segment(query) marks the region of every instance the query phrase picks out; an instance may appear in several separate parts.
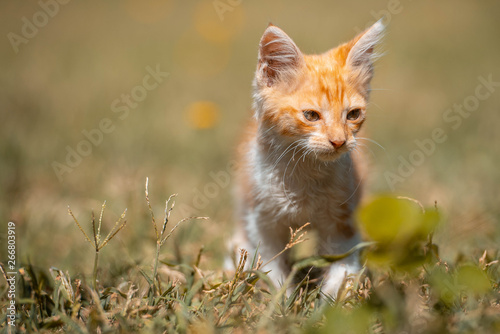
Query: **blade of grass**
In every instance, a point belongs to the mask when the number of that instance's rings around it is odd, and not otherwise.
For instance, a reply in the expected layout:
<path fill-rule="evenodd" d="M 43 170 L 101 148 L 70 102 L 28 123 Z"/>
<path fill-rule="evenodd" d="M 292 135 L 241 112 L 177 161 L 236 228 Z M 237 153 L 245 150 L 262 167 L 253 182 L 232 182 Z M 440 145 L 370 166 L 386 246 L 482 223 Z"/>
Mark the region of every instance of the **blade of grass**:
<path fill-rule="evenodd" d="M 146 199 L 151 216 L 157 242 L 160 240 L 160 235 L 159 235 L 153 211 L 150 203 L 148 186 L 149 180 L 148 176 L 146 179 L 145 189 L 145 193 Z"/>
<path fill-rule="evenodd" d="M 101 211 L 100 214 L 98 227 L 97 232 L 97 240 L 96 244 L 97 246 L 100 242 L 101 232 L 102 221 L 104 210 L 106 206 L 106 201 L 104 201 L 101 207 Z"/>
<path fill-rule="evenodd" d="M 72 212 L 69 206 L 68 207 L 68 212 L 69 214 L 74 220 L 80 230 L 84 235 L 86 240 L 90 243 L 94 245 L 95 248 L 95 244 L 93 244 L 91 240 L 83 229 L 82 227 Z"/>
<path fill-rule="evenodd" d="M 126 214 L 127 210 L 126 208 L 106 237 L 102 243 L 99 247 L 99 250 L 103 248 L 120 230 L 124 228 L 126 224 L 126 220 L 117 228 L 119 229 L 116 229 L 118 225 L 119 225 L 122 219 L 124 219 L 124 218 Z"/>
<path fill-rule="evenodd" d="M 171 230 L 168 235 L 167 235 L 161 240 L 160 244 L 163 245 L 170 237 L 173 233 L 179 226 L 182 223 L 186 221 L 196 219 L 203 220 L 207 220 L 210 218 L 208 217 L 186 217 L 188 218 L 181 219 Z"/>

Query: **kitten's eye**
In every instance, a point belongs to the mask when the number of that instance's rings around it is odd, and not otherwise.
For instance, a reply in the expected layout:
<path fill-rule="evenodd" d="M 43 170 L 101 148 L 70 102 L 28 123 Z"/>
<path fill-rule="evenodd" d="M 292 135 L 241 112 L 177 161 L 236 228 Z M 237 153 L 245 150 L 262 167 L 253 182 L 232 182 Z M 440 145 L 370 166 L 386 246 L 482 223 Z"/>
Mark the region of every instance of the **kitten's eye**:
<path fill-rule="evenodd" d="M 348 112 L 347 116 L 346 116 L 348 120 L 354 121 L 358 119 L 360 117 L 361 113 L 361 109 L 355 108 L 357 109 L 352 109 L 352 110 Z"/>
<path fill-rule="evenodd" d="M 320 116 L 318 112 L 311 110 L 305 110 L 304 112 L 303 110 L 304 117 L 309 121 L 314 122 L 319 120 L 320 118 Z"/>

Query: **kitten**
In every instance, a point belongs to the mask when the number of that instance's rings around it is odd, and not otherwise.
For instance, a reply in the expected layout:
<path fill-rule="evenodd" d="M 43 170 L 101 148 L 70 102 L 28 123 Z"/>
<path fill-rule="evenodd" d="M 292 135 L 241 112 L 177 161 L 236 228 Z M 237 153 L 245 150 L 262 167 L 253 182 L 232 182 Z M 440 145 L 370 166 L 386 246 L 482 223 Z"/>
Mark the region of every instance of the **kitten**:
<path fill-rule="evenodd" d="M 309 222 L 308 229 L 315 229 L 319 238 L 317 253 L 322 254 L 337 254 L 346 252 L 361 240 L 355 225 L 353 213 L 360 199 L 362 181 L 359 174 L 359 164 L 353 151 L 357 146 L 357 134 L 365 119 L 373 71 L 374 49 L 382 37 L 384 25 L 379 21 L 352 40 L 320 55 L 304 55 L 285 32 L 273 25 L 268 26 L 260 41 L 257 68 L 253 84 L 255 118 L 248 137 L 240 148 L 242 153 L 241 164 L 237 177 L 237 202 L 242 231 L 248 244 L 244 245 L 239 241 L 235 242 L 235 246 L 246 248 L 251 254 L 257 247 L 265 263 L 283 249 L 289 240 L 290 234 L 289 227 L 295 229 Z M 359 269 L 358 254 L 353 255 L 329 267 L 326 275 L 322 291 L 335 296 L 346 274 L 356 273 Z M 263 268 L 277 284 L 282 283 L 291 271 L 290 255 L 285 253 Z"/>

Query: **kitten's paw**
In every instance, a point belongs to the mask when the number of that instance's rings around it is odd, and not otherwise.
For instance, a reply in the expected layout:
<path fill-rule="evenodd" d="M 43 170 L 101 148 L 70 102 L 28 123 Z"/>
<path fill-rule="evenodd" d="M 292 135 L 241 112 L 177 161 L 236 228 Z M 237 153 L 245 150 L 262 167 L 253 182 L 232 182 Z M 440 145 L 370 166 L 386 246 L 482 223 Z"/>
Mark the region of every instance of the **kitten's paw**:
<path fill-rule="evenodd" d="M 330 296 L 334 299 L 336 299 L 338 295 L 339 290 L 343 287 L 347 289 L 351 288 L 353 284 L 351 277 L 359 272 L 360 269 L 358 265 L 348 264 L 336 264 L 331 266 L 325 278 L 325 281 L 322 288 L 322 292 Z"/>

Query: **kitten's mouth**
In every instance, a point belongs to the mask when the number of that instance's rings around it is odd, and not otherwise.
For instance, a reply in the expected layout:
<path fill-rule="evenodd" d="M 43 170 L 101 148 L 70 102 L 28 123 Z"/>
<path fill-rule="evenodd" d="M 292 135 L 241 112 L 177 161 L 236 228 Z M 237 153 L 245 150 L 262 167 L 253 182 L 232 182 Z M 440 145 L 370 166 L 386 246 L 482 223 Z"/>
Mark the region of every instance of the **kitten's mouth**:
<path fill-rule="evenodd" d="M 320 160 L 327 162 L 328 161 L 332 161 L 336 160 L 342 156 L 344 154 L 350 151 L 349 147 L 344 146 L 339 149 L 326 149 L 322 148 L 315 151 L 316 152 L 315 156 Z"/>

